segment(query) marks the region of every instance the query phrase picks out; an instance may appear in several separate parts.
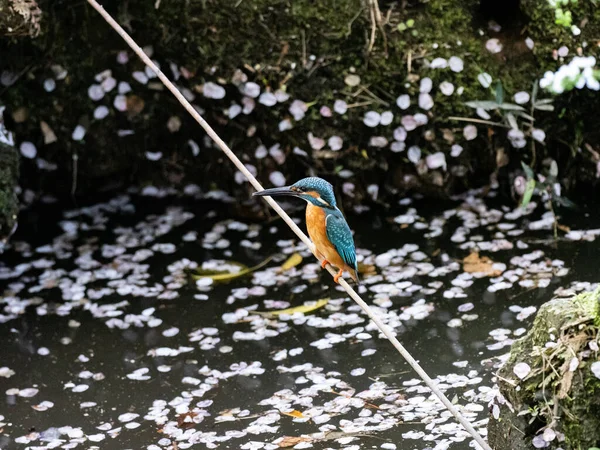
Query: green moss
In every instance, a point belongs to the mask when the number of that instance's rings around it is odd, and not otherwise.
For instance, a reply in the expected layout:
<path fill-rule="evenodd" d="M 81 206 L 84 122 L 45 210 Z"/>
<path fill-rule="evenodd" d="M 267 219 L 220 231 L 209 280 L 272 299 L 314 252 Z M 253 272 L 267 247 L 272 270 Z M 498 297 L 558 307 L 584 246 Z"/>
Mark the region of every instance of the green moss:
<path fill-rule="evenodd" d="M 516 426 L 523 434 L 515 448 L 527 448 L 533 437 L 544 427 L 551 426 L 565 435 L 567 449 L 584 450 L 598 444 L 597 431 L 600 427 L 600 380 L 593 375 L 589 367 L 596 359 L 592 355 L 584 356 L 589 342 L 597 340 L 599 335 L 598 318 L 600 311 L 600 289 L 593 292 L 580 294 L 571 299 L 557 299 L 544 304 L 540 309 L 528 334 L 513 344 L 509 358 L 499 372 L 500 391 L 512 404 L 514 411 L 502 410 L 501 417 L 506 420 L 490 420 L 492 442 L 507 434 L 507 427 Z M 513 374 L 513 368 L 519 362 L 525 362 L 531 367 L 531 371 L 524 380 L 520 380 Z M 568 369 L 574 355 L 579 359 L 579 365 L 574 373 Z M 528 410 L 525 421 L 516 414 Z M 547 342 L 553 342 L 554 346 L 548 346 Z"/>

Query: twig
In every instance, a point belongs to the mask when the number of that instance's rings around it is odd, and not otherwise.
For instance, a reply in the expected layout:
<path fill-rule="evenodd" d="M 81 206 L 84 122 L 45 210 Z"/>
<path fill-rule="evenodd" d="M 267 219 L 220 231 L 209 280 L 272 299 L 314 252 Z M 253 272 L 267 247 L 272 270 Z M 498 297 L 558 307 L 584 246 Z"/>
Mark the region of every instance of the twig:
<path fill-rule="evenodd" d="M 152 69 L 163 83 L 173 94 L 181 104 L 200 125 L 210 137 L 248 180 L 257 191 L 264 190 L 262 186 L 246 167 L 176 87 L 152 61 L 139 46 L 111 16 L 103 8 L 96 0 L 88 0 L 88 2 L 126 42 L 148 67 Z M 396 338 L 393 331 L 383 321 L 366 303 L 348 283 L 344 278 L 340 278 L 339 283 L 349 295 L 361 308 L 421 378 L 442 403 L 481 447 L 485 450 L 492 450 L 490 446 L 442 392 L 418 363 Z M 316 257 L 315 246 L 280 206 L 277 202 L 270 197 L 264 197 L 265 201 L 277 212 L 292 230 L 312 252 Z M 325 269 L 334 277 L 338 272 L 328 263 Z"/>

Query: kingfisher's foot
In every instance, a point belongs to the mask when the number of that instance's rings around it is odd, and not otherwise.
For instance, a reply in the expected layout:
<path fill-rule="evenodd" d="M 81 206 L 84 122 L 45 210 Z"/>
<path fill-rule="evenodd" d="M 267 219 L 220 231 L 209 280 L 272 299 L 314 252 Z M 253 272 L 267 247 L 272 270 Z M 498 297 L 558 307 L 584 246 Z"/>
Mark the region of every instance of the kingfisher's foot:
<path fill-rule="evenodd" d="M 334 276 L 334 282 L 339 284 L 339 280 L 343 273 L 343 270 L 340 269 L 338 273 Z"/>
<path fill-rule="evenodd" d="M 321 262 L 321 268 L 324 269 L 325 269 L 326 265 L 330 263 L 325 259 Z"/>

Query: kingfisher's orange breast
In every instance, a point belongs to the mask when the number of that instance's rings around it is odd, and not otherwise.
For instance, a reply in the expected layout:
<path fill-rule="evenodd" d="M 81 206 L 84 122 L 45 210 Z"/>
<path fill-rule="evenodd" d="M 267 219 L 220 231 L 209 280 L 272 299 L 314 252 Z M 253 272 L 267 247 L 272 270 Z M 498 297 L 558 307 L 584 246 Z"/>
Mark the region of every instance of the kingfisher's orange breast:
<path fill-rule="evenodd" d="M 328 239 L 326 231 L 326 214 L 323 208 L 318 207 L 310 203 L 308 203 L 306 211 L 306 221 L 308 233 L 319 254 L 333 265 L 341 269 L 349 269 L 342 259 L 332 243 Z"/>

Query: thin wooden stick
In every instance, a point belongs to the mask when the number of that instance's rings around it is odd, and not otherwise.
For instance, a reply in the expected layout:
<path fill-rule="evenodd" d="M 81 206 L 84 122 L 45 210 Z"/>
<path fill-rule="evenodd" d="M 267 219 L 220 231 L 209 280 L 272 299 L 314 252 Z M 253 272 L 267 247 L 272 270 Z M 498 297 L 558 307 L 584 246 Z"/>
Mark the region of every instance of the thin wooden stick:
<path fill-rule="evenodd" d="M 169 89 L 182 105 L 243 174 L 257 191 L 264 190 L 262 186 L 219 136 L 185 98 L 177 88 L 152 61 L 136 43 L 125 31 L 103 8 L 96 0 L 88 0 L 91 6 L 98 11 L 107 22 L 125 41 L 142 60 L 149 67 L 154 71 L 165 86 Z M 421 378 L 442 403 L 463 426 L 466 430 L 484 450 L 493 450 L 443 393 L 439 389 L 434 382 L 396 338 L 393 331 L 388 327 L 362 299 L 358 294 L 344 279 L 340 278 L 339 283 L 368 316 Z M 314 245 L 279 205 L 270 197 L 263 197 L 269 204 L 282 218 L 292 230 L 316 256 Z M 331 275 L 335 276 L 338 272 L 329 264 L 325 267 Z"/>

